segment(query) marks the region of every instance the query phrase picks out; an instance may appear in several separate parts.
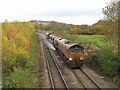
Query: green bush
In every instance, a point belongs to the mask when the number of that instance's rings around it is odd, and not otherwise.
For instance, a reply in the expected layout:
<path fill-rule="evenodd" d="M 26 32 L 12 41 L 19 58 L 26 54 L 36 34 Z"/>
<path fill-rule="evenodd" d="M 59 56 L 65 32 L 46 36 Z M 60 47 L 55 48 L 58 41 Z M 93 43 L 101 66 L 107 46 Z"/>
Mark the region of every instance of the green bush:
<path fill-rule="evenodd" d="M 22 88 L 20 87 L 25 88 L 31 88 L 35 87 L 37 80 L 35 77 L 36 76 L 32 73 L 30 73 L 30 71 L 26 69 L 27 70 L 25 70 L 20 67 L 19 68 L 15 68 L 14 71 L 14 73 L 11 73 L 8 79 L 8 80 L 5 81 L 5 85 L 6 87 L 15 88 Z"/>
<path fill-rule="evenodd" d="M 111 46 L 103 46 L 101 49 L 97 50 L 95 55 L 94 55 L 92 59 L 94 60 L 91 60 L 97 64 L 99 69 L 100 69 L 101 73 L 105 74 L 103 75 L 111 76 L 115 76 L 113 75 L 117 74 L 119 66 L 119 64 L 118 57 L 115 55 Z"/>

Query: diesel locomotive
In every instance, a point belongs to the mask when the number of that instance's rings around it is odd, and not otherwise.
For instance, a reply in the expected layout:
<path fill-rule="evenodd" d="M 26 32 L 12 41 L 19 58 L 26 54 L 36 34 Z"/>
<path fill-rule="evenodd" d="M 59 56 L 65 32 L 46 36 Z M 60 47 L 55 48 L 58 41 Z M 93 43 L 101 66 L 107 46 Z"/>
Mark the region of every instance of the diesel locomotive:
<path fill-rule="evenodd" d="M 84 48 L 76 43 L 74 43 L 68 40 L 61 37 L 58 37 L 50 33 L 46 33 L 46 38 L 50 40 L 56 49 L 58 51 L 62 54 L 65 59 L 65 60 L 68 64 L 70 67 L 75 68 L 79 68 L 83 65 L 84 59 Z"/>

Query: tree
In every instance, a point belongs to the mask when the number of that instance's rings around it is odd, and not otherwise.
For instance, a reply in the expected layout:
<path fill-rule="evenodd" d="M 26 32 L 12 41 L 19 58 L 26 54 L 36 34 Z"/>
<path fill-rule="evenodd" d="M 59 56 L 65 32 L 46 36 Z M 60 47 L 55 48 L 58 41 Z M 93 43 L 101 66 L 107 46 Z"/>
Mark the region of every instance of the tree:
<path fill-rule="evenodd" d="M 120 34 L 120 1 L 119 0 L 118 7 L 119 7 L 118 12 L 118 34 Z M 120 59 L 120 35 L 118 37 L 118 51 L 119 61 Z"/>
<path fill-rule="evenodd" d="M 70 30 L 74 33 L 72 34 L 76 34 L 77 33 L 77 29 L 75 28 L 70 28 Z"/>
<path fill-rule="evenodd" d="M 103 7 L 103 11 L 105 18 L 103 19 L 111 21 L 110 30 L 109 30 L 111 34 L 112 32 L 112 36 L 109 37 L 113 37 L 114 40 L 115 38 L 115 42 L 118 43 L 117 40 L 118 42 L 118 29 L 117 31 L 118 25 L 118 2 L 110 2 L 104 9 Z"/>
<path fill-rule="evenodd" d="M 92 34 L 105 35 L 109 35 L 107 34 L 112 35 L 113 33 L 114 32 L 110 31 L 111 25 L 114 23 L 110 20 L 99 20 L 97 23 L 93 24 L 91 28 L 90 29 L 90 30 Z"/>
<path fill-rule="evenodd" d="M 110 2 L 106 7 L 102 9 L 105 16 L 105 19 L 109 20 L 107 19 L 114 21 L 116 21 L 118 18 L 118 3 L 116 2 Z"/>

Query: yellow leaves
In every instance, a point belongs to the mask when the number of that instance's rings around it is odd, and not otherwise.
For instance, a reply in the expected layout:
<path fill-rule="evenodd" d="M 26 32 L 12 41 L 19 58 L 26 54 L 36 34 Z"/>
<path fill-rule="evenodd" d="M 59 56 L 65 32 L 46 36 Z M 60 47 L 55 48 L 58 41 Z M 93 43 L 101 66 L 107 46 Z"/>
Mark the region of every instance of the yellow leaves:
<path fill-rule="evenodd" d="M 28 58 L 29 54 L 28 51 L 27 51 L 23 48 L 18 48 L 19 53 L 18 51 L 17 53 L 16 51 L 17 55 L 22 55 L 27 58 Z"/>
<path fill-rule="evenodd" d="M 115 46 L 113 51 L 116 56 L 118 53 L 118 45 Z"/>
<path fill-rule="evenodd" d="M 117 50 L 113 50 L 114 53 L 117 53 L 119 51 Z"/>
<path fill-rule="evenodd" d="M 30 56 L 27 57 L 30 58 Z"/>
<path fill-rule="evenodd" d="M 30 30 L 34 32 L 35 30 L 35 29 L 31 22 L 27 22 L 28 27 L 29 25 Z"/>
<path fill-rule="evenodd" d="M 117 44 L 114 47 L 112 51 L 114 53 L 114 55 L 118 55 L 118 45 Z M 110 43 L 112 44 L 113 42 L 109 42 Z M 108 43 L 108 42 L 107 42 Z"/>
<path fill-rule="evenodd" d="M 76 31 L 78 29 L 74 28 L 70 28 L 71 31 Z"/>
<path fill-rule="evenodd" d="M 3 57 L 2 60 L 6 60 L 6 57 Z"/>
<path fill-rule="evenodd" d="M 13 65 L 18 66 L 20 64 L 19 61 L 17 62 L 12 58 L 16 56 L 18 55 L 21 55 L 27 59 L 31 58 L 30 57 L 29 55 L 30 43 L 31 36 L 35 29 L 33 25 L 32 26 L 31 22 L 23 23 L 19 22 L 11 23 L 6 22 L 1 26 L 3 26 L 2 31 L 2 55 L 3 55 L 2 60 L 3 60 L 12 64 Z"/>
<path fill-rule="evenodd" d="M 17 34 L 17 38 L 16 36 L 15 41 L 17 48 L 22 47 L 27 50 L 30 48 L 30 40 L 23 36 L 23 34 Z"/>
<path fill-rule="evenodd" d="M 29 41 L 24 37 L 20 38 L 22 39 L 22 46 L 23 44 L 25 48 L 28 49 L 29 49 L 30 45 L 29 46 Z"/>
<path fill-rule="evenodd" d="M 18 62 L 15 61 L 17 60 L 11 59 L 9 63 L 9 64 L 17 67 L 19 64 Z"/>
<path fill-rule="evenodd" d="M 75 35 L 77 32 L 77 28 L 70 28 L 71 31 L 74 32 Z"/>

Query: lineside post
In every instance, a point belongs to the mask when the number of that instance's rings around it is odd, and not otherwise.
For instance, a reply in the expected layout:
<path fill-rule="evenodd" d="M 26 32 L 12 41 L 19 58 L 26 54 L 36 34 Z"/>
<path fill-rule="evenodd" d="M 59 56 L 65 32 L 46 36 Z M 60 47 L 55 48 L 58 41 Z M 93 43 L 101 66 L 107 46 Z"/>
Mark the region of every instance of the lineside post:
<path fill-rule="evenodd" d="M 119 65 L 120 63 L 120 0 L 118 3 L 118 53 Z M 120 88 L 120 76 L 117 77 L 119 78 L 118 84 L 118 88 Z M 119 73 L 117 74 L 119 75 Z"/>
<path fill-rule="evenodd" d="M 120 0 L 118 3 L 118 55 L 120 61 Z"/>

